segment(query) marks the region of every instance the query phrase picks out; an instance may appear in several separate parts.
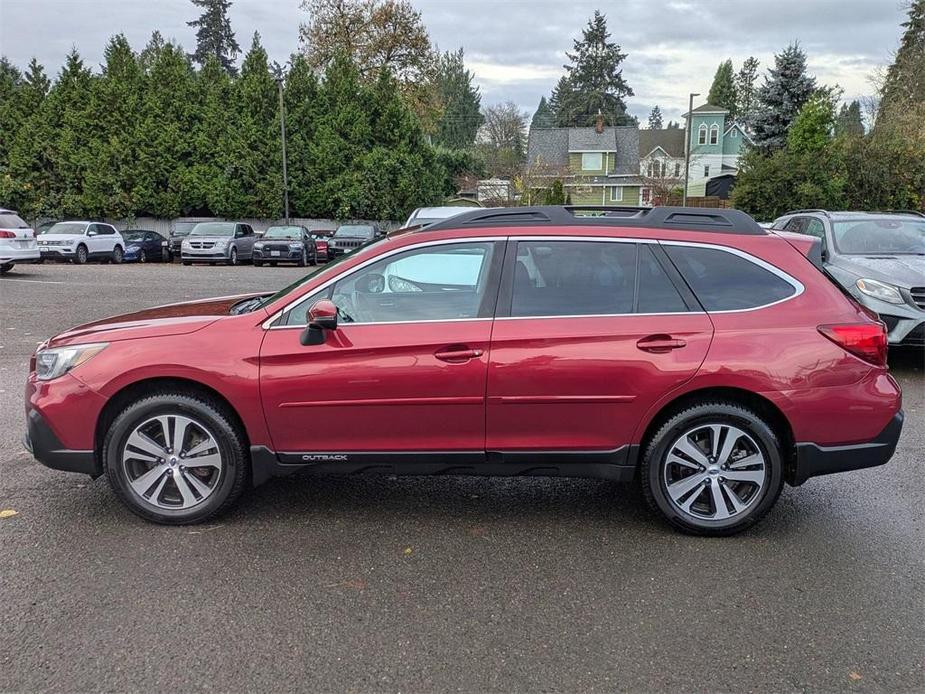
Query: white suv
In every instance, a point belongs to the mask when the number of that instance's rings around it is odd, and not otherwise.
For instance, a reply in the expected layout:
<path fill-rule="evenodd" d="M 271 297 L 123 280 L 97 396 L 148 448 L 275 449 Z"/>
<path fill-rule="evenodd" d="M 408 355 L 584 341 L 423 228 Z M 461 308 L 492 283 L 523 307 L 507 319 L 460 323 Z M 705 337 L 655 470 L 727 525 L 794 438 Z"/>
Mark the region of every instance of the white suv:
<path fill-rule="evenodd" d="M 92 259 L 100 259 L 106 262 L 121 263 L 124 255 L 125 243 L 119 232 L 111 225 L 105 223 L 82 221 L 66 221 L 57 223 L 38 235 L 38 244 L 42 260 L 69 260 L 77 264 L 83 264 Z"/>
<path fill-rule="evenodd" d="M 12 210 L 0 208 L 0 274 L 5 274 L 14 267 L 15 263 L 32 263 L 40 260 L 40 254 L 34 236 L 33 229 Z"/>

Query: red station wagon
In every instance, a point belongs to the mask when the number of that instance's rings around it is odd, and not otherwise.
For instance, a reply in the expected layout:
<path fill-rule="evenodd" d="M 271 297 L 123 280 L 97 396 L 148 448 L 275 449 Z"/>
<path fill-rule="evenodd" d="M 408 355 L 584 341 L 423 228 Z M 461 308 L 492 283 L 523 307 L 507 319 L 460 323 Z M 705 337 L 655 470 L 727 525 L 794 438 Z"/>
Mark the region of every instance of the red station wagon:
<path fill-rule="evenodd" d="M 768 232 L 738 210 L 608 208 L 583 217 L 576 208 L 477 209 L 421 229 L 373 241 L 273 295 L 227 297 L 154 308 L 73 328 L 38 346 L 26 391 L 27 445 L 39 461 L 53 468 L 106 477 L 132 511 L 154 522 L 176 524 L 203 521 L 230 507 L 247 485 L 292 472 L 581 476 L 623 480 L 639 478 L 648 503 L 678 529 L 699 534 L 728 535 L 754 524 L 776 502 L 784 482 L 798 486 L 811 477 L 883 464 L 892 456 L 902 427 L 901 392 L 887 368 L 885 327 L 821 273 L 816 239 Z"/>

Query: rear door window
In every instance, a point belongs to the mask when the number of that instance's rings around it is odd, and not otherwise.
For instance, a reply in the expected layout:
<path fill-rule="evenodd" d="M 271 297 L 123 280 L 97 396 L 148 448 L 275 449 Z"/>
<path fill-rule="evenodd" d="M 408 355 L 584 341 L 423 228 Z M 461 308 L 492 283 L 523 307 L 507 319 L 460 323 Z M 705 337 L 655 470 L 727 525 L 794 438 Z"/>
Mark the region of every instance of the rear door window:
<path fill-rule="evenodd" d="M 676 313 L 685 312 L 689 310 L 681 296 L 658 261 L 648 244 L 640 244 L 637 269 L 638 275 L 637 284 L 638 290 L 637 313 Z"/>
<path fill-rule="evenodd" d="M 519 241 L 513 276 L 511 317 L 537 317 L 627 314 L 634 312 L 637 246 L 633 243 L 582 241 L 543 241 Z"/>
<path fill-rule="evenodd" d="M 797 292 L 796 287 L 782 277 L 752 261 L 734 253 L 714 248 L 665 244 L 665 250 L 701 303 L 707 311 L 725 311 L 750 309 L 774 303 L 792 296 Z"/>

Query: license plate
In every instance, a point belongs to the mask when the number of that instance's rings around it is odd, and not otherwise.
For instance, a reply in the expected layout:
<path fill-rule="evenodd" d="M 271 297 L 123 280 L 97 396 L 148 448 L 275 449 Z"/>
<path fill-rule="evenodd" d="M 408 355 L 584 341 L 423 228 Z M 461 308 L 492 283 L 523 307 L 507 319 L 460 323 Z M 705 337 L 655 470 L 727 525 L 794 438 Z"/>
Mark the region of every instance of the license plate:
<path fill-rule="evenodd" d="M 281 251 L 271 251 L 270 254 L 271 257 L 279 257 L 281 253 L 279 252 Z"/>

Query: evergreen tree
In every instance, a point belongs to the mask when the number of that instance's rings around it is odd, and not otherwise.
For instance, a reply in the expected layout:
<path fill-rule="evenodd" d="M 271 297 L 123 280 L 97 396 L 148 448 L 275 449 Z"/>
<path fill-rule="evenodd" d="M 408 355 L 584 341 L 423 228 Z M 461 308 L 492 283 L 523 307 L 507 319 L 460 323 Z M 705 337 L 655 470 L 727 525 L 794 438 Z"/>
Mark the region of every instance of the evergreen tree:
<path fill-rule="evenodd" d="M 604 114 L 605 122 L 611 125 L 631 124 L 632 120 L 626 113 L 625 97 L 634 95 L 633 91 L 623 78 L 621 64 L 626 57 L 616 42 L 611 42 L 605 18 L 598 10 L 594 14 L 582 32 L 582 39 L 574 41 L 573 51 L 566 54 L 571 63 L 564 66 L 567 72 L 569 91 L 561 91 L 558 86 L 555 94 L 557 123 L 561 126 L 583 126 L 592 125 L 597 114 Z"/>
<path fill-rule="evenodd" d="M 574 114 L 570 109 L 576 104 L 575 91 L 573 85 L 567 76 L 563 75 L 559 80 L 553 90 L 548 102 L 548 106 L 553 115 L 554 122 L 553 126 L 567 126 L 574 121 Z"/>
<path fill-rule="evenodd" d="M 708 103 L 729 111 L 729 119 L 735 119 L 737 114 L 736 91 L 734 79 L 733 62 L 729 59 L 720 63 L 715 74 L 707 99 Z"/>
<path fill-rule="evenodd" d="M 86 172 L 84 177 L 81 204 L 87 215 L 94 217 L 126 217 L 136 209 L 133 197 L 135 171 L 137 167 L 137 129 L 142 88 L 141 73 L 136 57 L 124 35 L 119 34 L 111 38 L 104 51 L 105 62 L 100 76 L 93 79 L 83 134 L 86 150 Z"/>
<path fill-rule="evenodd" d="M 465 67 L 462 48 L 455 52 L 447 52 L 441 55 L 438 61 L 436 81 L 443 112 L 438 122 L 434 140 L 436 144 L 449 148 L 465 149 L 472 146 L 482 121 L 480 112 L 481 98 L 478 87 L 473 85 L 473 74 Z"/>
<path fill-rule="evenodd" d="M 225 188 L 226 182 L 223 158 L 224 154 L 223 145 L 234 109 L 231 79 L 216 57 L 208 56 L 201 70 L 195 77 L 195 102 L 197 110 L 191 135 L 193 157 L 189 171 L 194 191 L 189 210 L 205 214 L 215 214 L 227 204 L 230 194 Z"/>
<path fill-rule="evenodd" d="M 549 104 L 543 95 L 531 120 L 530 129 L 542 129 L 555 127 L 555 116 Z"/>
<path fill-rule="evenodd" d="M 648 120 L 648 129 L 659 130 L 663 128 L 663 120 L 659 105 L 655 105 L 649 115 Z"/>
<path fill-rule="evenodd" d="M 862 118 L 860 104 L 858 100 L 854 100 L 849 104 L 842 104 L 841 108 L 835 123 L 835 131 L 836 135 L 845 135 L 852 136 L 863 135 L 865 131 Z"/>
<path fill-rule="evenodd" d="M 681 129 L 681 124 L 678 122 L 673 121 L 669 121 L 666 127 L 666 129 Z"/>
<path fill-rule="evenodd" d="M 196 156 L 195 138 L 189 136 L 196 131 L 197 117 L 204 105 L 196 88 L 196 78 L 188 57 L 178 45 L 164 42 L 156 31 L 139 59 L 140 66 L 146 66 L 136 128 L 137 144 L 133 197 L 138 214 L 169 218 L 187 214 L 200 207 L 197 198 L 199 190 L 192 166 Z"/>
<path fill-rule="evenodd" d="M 4 56 L 0 60 L 0 176 L 2 176 L 7 164 L 9 153 L 12 146 L 12 139 L 21 125 L 23 114 L 20 105 L 19 93 L 22 79 L 22 75 L 19 69 Z"/>
<path fill-rule="evenodd" d="M 240 51 L 240 47 L 235 38 L 228 15 L 228 10 L 232 4 L 231 0 L 190 0 L 195 6 L 202 8 L 203 12 L 197 20 L 187 22 L 188 26 L 197 28 L 197 48 L 190 58 L 203 67 L 209 55 L 216 58 L 225 71 L 232 75 L 236 74 L 235 61 Z"/>
<path fill-rule="evenodd" d="M 228 217 L 279 217 L 283 210 L 282 169 L 278 106 L 278 86 L 270 71 L 267 53 L 261 45 L 259 35 L 255 32 L 249 49 L 242 64 L 240 76 L 232 86 L 233 98 L 231 104 L 226 104 L 228 115 L 220 157 L 223 182 L 220 188 L 222 194 L 215 212 Z"/>
<path fill-rule="evenodd" d="M 775 66 L 769 70 L 769 74 L 757 94 L 758 105 L 752 124 L 755 144 L 766 152 L 781 148 L 786 144 L 787 133 L 791 124 L 803 106 L 814 94 L 817 88 L 815 79 L 806 72 L 806 56 L 797 42 L 789 46 L 781 53 L 775 55 Z"/>
<path fill-rule="evenodd" d="M 90 149 L 88 124 L 91 92 L 95 79 L 74 48 L 66 58 L 65 64 L 45 102 L 44 114 L 53 134 L 49 150 L 55 177 L 49 186 L 46 202 L 41 205 L 44 209 L 54 209 L 62 216 L 88 216 L 88 212 L 84 206 L 83 189 L 91 161 L 88 150 Z M 46 131 L 42 124 L 33 123 L 41 131 Z"/>
<path fill-rule="evenodd" d="M 888 119 L 892 116 L 902 117 L 902 111 L 914 108 L 921 109 L 925 101 L 925 0 L 912 0 L 909 7 L 907 20 L 901 24 L 905 29 L 901 42 L 893 63 L 889 66 L 881 92 L 880 116 Z"/>
<path fill-rule="evenodd" d="M 308 154 L 315 139 L 318 120 L 323 116 L 320 105 L 320 86 L 315 72 L 303 55 L 295 55 L 292 60 L 291 68 L 286 79 L 284 96 L 286 116 L 288 170 L 291 212 L 294 216 L 313 217 L 323 216 L 324 211 L 314 205 L 318 197 L 312 192 L 325 175 L 325 163 L 316 160 Z"/>
<path fill-rule="evenodd" d="M 757 99 L 757 90 L 756 85 L 758 73 L 759 61 L 753 57 L 749 57 L 744 62 L 736 76 L 735 81 L 736 115 L 739 120 L 749 126 L 753 118 Z"/>

